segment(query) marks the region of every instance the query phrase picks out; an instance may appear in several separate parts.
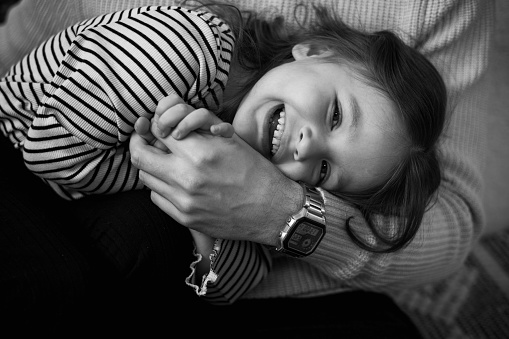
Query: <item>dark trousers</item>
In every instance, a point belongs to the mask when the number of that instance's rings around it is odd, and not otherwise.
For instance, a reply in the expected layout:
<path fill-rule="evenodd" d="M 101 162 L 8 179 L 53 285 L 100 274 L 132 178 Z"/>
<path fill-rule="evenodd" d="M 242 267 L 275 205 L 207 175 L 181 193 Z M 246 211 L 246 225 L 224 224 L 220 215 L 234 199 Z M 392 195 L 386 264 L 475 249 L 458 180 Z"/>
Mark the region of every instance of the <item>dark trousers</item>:
<path fill-rule="evenodd" d="M 25 169 L 20 155 L 5 138 L 0 137 L 0 149 L 3 159 L 0 172 L 0 334 L 46 334 L 64 337 L 114 335 L 154 335 L 170 337 L 199 337 L 214 333 L 221 338 L 420 338 L 419 333 L 407 316 L 386 295 L 361 291 L 307 299 L 288 299 L 242 300 L 231 306 L 211 306 L 194 295 L 191 289 L 184 284 L 183 277 L 189 274 L 189 263 L 192 259 L 192 240 L 188 230 L 175 222 L 151 203 L 149 191 L 137 191 L 105 196 L 95 196 L 71 202 L 59 198 L 39 179 Z"/>

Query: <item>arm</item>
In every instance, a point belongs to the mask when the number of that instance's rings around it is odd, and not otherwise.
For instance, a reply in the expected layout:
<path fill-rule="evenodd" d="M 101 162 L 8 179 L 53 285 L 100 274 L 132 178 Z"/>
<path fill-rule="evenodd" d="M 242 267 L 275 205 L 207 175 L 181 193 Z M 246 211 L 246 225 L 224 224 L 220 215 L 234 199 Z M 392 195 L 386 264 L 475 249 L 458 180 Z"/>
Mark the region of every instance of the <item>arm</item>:
<path fill-rule="evenodd" d="M 197 131 L 225 137 L 232 137 L 234 130 L 231 124 L 225 123 L 209 110 L 205 109 L 196 109 L 186 104 L 178 95 L 169 95 L 161 100 L 157 105 L 154 116 L 149 126 L 143 122 L 144 117 L 137 120 L 135 127 L 136 132 L 145 139 L 149 143 L 154 142 L 154 146 L 157 147 L 163 151 L 170 152 L 163 143 L 153 136 L 155 135 L 163 137 L 169 135 L 176 139 L 180 139 L 185 138 L 188 133 L 192 131 Z M 193 229 L 189 229 L 192 235 L 196 248 L 195 248 L 200 260 L 195 263 L 193 274 L 187 279 L 187 283 L 191 286 L 195 287 L 199 295 L 204 295 L 213 302 L 218 302 L 212 298 L 207 293 L 209 283 L 219 296 L 224 296 L 220 289 L 215 283 L 217 282 L 216 263 L 216 256 L 221 247 L 220 243 L 214 244 L 215 240 L 214 238 Z M 201 284 L 194 282 L 196 277 L 203 277 L 201 287 L 195 286 Z M 232 268 L 233 272 L 237 271 L 237 268 Z M 147 127 L 145 131 L 142 126 Z"/>
<path fill-rule="evenodd" d="M 221 27 L 208 16 L 189 11 L 164 7 L 146 7 L 116 13 L 93 19 L 75 26 L 75 36 L 47 90 L 30 128 L 24 147 L 25 161 L 30 170 L 47 180 L 56 189 L 69 198 L 78 198 L 85 194 L 112 193 L 119 191 L 141 188 L 136 169 L 131 166 L 126 145 L 138 116 L 150 117 L 160 99 L 171 93 L 176 93 L 192 105 L 206 107 L 215 107 L 222 91 L 221 83 L 226 81 L 228 52 L 223 48 L 217 48 L 216 43 L 231 44 L 226 26 Z"/>
<path fill-rule="evenodd" d="M 259 244 L 250 242 L 216 239 L 196 230 L 190 229 L 195 245 L 196 253 L 199 259 L 192 265 L 192 274 L 186 279 L 186 283 L 205 299 L 214 304 L 231 304 L 259 283 L 267 274 L 270 269 L 272 261 L 267 248 Z M 179 97 L 175 95 L 170 95 L 158 103 L 152 123 L 152 131 L 159 136 L 171 135 L 172 138 L 183 139 L 192 131 L 230 138 L 233 136 L 234 130 L 231 124 L 222 122 L 219 118 L 210 111 L 205 109 L 195 109 L 187 104 Z M 155 138 L 149 130 L 145 131 L 145 135 L 136 129 L 137 133 L 150 143 L 153 139 L 165 147 L 154 146 L 164 150 L 168 150 L 165 145 Z"/>
<path fill-rule="evenodd" d="M 436 202 L 426 214 L 420 230 L 412 243 L 401 252 L 389 254 L 376 254 L 361 250 L 352 242 L 345 230 L 346 218 L 353 217 L 351 224 L 357 232 L 369 237 L 368 228 L 359 212 L 331 194 L 325 192 L 328 232 L 318 249 L 309 257 L 297 261 L 289 258 L 277 258 L 279 267 L 293 265 L 297 272 L 312 271 L 325 275 L 324 284 L 331 284 L 331 280 L 337 282 L 335 286 L 382 290 L 396 290 L 443 278 L 459 267 L 479 235 L 483 225 L 483 214 L 481 200 L 482 132 L 482 115 L 485 111 L 480 81 L 486 68 L 491 26 L 492 3 L 477 1 L 450 1 L 437 4 L 428 3 L 427 18 L 418 29 L 407 27 L 410 32 L 418 32 L 420 47 L 445 75 L 445 79 L 455 104 L 449 128 L 444 138 L 442 152 L 444 179 Z M 131 147 L 134 164 L 142 169 L 140 177 L 154 191 L 152 195 L 155 203 L 183 224 L 214 236 L 250 240 L 274 246 L 279 232 L 287 216 L 298 211 L 302 193 L 298 185 L 285 178 L 264 159 L 251 151 L 236 138 L 215 140 L 196 136 L 179 143 L 164 138 L 176 154 L 171 166 L 164 157 L 152 156 L 138 138 L 132 138 Z M 293 280 L 287 284 L 307 286 L 308 282 L 299 281 L 298 273 L 287 272 L 273 272 L 267 284 Z M 194 159 L 185 159 L 178 147 L 193 151 L 214 143 L 214 149 L 196 153 Z M 205 170 L 211 167 L 220 173 L 228 173 L 226 181 Z M 395 13 L 395 19 L 408 20 L 401 7 L 401 13 Z M 178 175 L 188 178 L 177 184 L 173 177 Z M 209 203 L 220 196 L 221 204 Z M 417 18 L 411 23 L 417 26 Z M 466 64 L 457 61 L 466 59 Z M 472 53 L 465 59 L 466 52 Z M 172 186 L 171 192 L 165 185 Z"/>

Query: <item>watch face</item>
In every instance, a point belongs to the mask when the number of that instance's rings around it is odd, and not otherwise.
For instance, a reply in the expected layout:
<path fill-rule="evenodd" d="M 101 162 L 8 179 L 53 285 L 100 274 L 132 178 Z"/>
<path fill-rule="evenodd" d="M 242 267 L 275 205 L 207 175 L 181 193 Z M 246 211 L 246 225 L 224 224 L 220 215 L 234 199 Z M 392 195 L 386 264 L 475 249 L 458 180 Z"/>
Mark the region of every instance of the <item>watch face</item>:
<path fill-rule="evenodd" d="M 293 228 L 291 235 L 286 237 L 284 241 L 285 245 L 285 248 L 299 252 L 303 254 L 303 255 L 307 255 L 313 252 L 319 243 L 323 236 L 325 232 L 324 226 L 317 222 L 311 220 L 302 221 Z"/>

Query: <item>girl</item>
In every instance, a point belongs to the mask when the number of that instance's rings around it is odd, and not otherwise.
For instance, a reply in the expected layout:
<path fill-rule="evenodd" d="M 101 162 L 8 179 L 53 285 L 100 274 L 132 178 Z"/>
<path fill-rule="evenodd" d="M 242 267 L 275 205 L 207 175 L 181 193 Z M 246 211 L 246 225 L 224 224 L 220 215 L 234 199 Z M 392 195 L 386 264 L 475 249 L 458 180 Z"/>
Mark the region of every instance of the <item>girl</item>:
<path fill-rule="evenodd" d="M 127 143 L 138 117 L 150 118 L 160 102 L 157 126 L 163 131 L 196 116 L 203 119 L 189 126 L 181 125 L 172 133 L 176 137 L 184 137 L 188 131 L 203 126 L 218 125 L 209 114 L 196 113 L 195 108 L 201 107 L 232 123 L 236 134 L 274 163 L 290 178 L 337 193 L 361 209 L 368 222 L 376 214 L 405 220 L 394 232 L 371 225 L 375 240 L 367 242 L 348 228 L 350 236 L 362 247 L 375 251 L 397 251 L 413 239 L 428 204 L 441 179 L 435 149 L 444 124 L 446 92 L 442 79 L 430 62 L 390 32 L 367 34 L 350 29 L 324 9 L 316 8 L 317 21 L 310 29 L 287 33 L 277 19 L 267 31 L 256 17 L 248 18 L 245 27 L 234 21 L 228 23 L 208 12 L 177 7 L 153 7 L 133 9 L 102 16 L 75 25 L 50 39 L 12 68 L 2 80 L 0 102 L 3 132 L 23 153 L 27 167 L 46 181 L 58 194 L 67 199 L 77 199 L 90 194 L 103 194 L 142 188 L 137 169 L 131 166 Z M 193 233 L 198 252 L 206 258 L 211 255 L 210 269 L 199 286 L 189 277 L 188 283 L 218 302 L 232 302 L 260 281 L 270 268 L 271 257 L 263 246 L 241 241 L 216 240 Z M 248 255 L 248 260 L 220 255 L 234 249 Z M 173 97 L 160 101 L 173 92 L 184 102 Z M 213 6 L 218 13 L 229 8 Z M 229 263 L 247 270 L 232 269 Z"/>

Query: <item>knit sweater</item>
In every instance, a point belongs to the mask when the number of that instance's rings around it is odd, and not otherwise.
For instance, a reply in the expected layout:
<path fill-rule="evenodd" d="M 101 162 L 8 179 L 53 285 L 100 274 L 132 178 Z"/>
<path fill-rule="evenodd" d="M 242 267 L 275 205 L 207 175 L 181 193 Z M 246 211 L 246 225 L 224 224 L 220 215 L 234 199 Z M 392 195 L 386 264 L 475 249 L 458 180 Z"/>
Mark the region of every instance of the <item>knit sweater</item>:
<path fill-rule="evenodd" d="M 346 232 L 345 220 L 353 215 L 350 224 L 357 232 L 368 236 L 368 228 L 359 212 L 333 195 L 324 191 L 328 226 L 326 235 L 314 253 L 306 258 L 296 259 L 274 253 L 272 270 L 264 280 L 244 297 L 251 298 L 293 296 L 300 297 L 323 295 L 351 289 L 362 289 L 395 292 L 446 277 L 460 267 L 482 230 L 485 221 L 482 205 L 482 171 L 486 141 L 485 118 L 487 113 L 485 87 L 483 83 L 493 27 L 494 0 L 426 0 L 418 1 L 324 0 L 319 2 L 334 7 L 348 25 L 370 31 L 389 29 L 400 35 L 406 43 L 415 47 L 431 60 L 443 76 L 450 95 L 451 109 L 448 125 L 440 146 L 443 179 L 435 202 L 426 213 L 420 229 L 411 244 L 401 251 L 389 254 L 377 254 L 365 251 L 354 244 Z M 13 24 L 0 30 L 0 70 L 2 74 L 25 54 L 49 36 L 72 24 L 97 15 L 125 8 L 149 4 L 148 0 L 113 1 L 105 0 L 35 1 L 25 0 L 10 12 L 9 19 Z M 306 14 L 302 5 L 294 13 L 294 6 L 299 0 L 249 0 L 236 3 L 242 9 L 258 9 L 284 15 L 292 25 L 295 17 L 304 24 L 313 18 Z M 173 4 L 173 1 L 155 1 L 159 4 Z"/>

